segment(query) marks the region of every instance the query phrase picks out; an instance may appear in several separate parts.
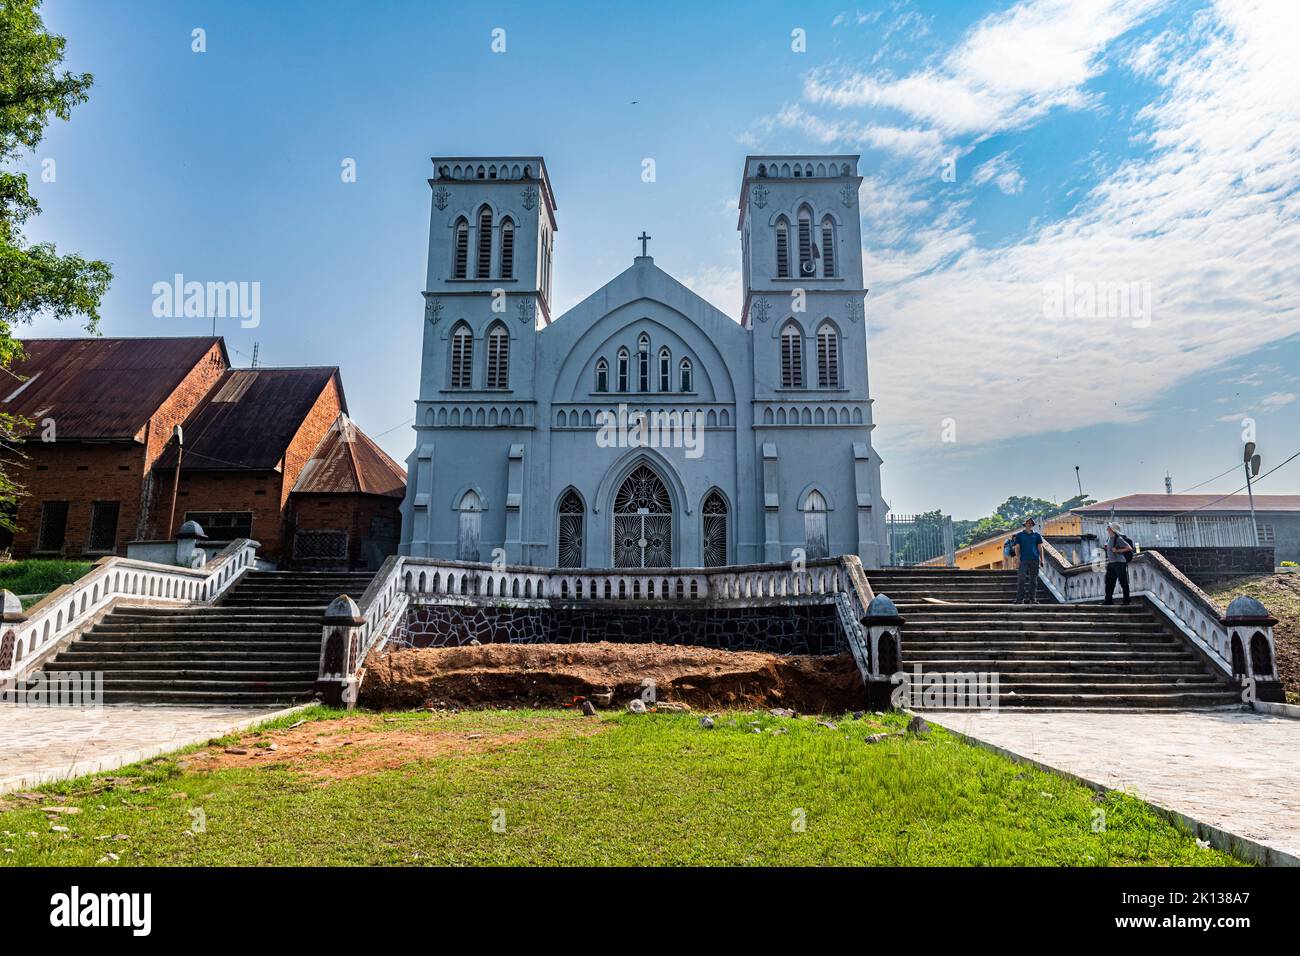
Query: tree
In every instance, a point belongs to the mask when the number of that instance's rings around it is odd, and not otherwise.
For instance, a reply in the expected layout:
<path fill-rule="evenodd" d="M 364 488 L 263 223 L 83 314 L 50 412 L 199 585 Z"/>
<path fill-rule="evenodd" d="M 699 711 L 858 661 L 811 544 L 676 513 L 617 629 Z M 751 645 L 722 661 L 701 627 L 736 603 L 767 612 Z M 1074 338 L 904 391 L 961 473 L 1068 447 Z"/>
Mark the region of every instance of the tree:
<path fill-rule="evenodd" d="M 954 521 L 954 536 L 958 548 L 984 540 L 1004 532 L 1019 528 L 1026 518 L 1033 517 L 1040 523 L 1048 516 L 1060 514 L 1085 505 L 1095 503 L 1095 499 L 1081 494 L 1060 503 L 1028 496 L 1011 496 L 998 506 L 993 515 L 978 519 Z"/>
<path fill-rule="evenodd" d="M 65 38 L 47 32 L 38 11 L 40 0 L 0 0 L 0 372 L 17 379 L 9 367 L 22 356 L 21 344 L 14 335 L 15 325 L 30 323 L 37 315 L 51 315 L 58 319 L 80 316 L 88 333 L 97 331 L 100 302 L 112 278 L 110 265 L 74 254 L 60 255 L 52 243 L 26 244 L 21 226 L 41 210 L 29 190 L 26 174 L 4 170 L 24 151 L 35 148 L 52 118 L 67 120 L 73 107 L 85 101 L 94 77 L 87 73 L 58 72 L 64 56 Z M 0 457 L 0 527 L 13 528 L 13 506 L 21 489 L 8 466 L 14 455 L 22 455 L 18 444 L 32 423 L 0 412 L 0 450 L 8 453 Z"/>

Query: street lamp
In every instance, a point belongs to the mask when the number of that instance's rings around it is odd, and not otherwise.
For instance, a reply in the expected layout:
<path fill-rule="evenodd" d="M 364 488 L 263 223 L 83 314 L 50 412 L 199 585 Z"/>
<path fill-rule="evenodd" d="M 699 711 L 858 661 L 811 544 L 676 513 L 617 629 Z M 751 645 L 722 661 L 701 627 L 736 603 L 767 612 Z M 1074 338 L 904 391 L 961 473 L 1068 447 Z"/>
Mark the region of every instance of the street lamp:
<path fill-rule="evenodd" d="M 1255 452 L 1256 443 L 1252 441 L 1245 443 L 1243 450 L 1243 465 L 1246 477 L 1246 484 L 1254 538 L 1256 548 L 1260 546 L 1259 531 L 1253 500 L 1253 490 L 1251 484 L 1251 479 L 1259 474 L 1261 463 L 1261 456 Z"/>

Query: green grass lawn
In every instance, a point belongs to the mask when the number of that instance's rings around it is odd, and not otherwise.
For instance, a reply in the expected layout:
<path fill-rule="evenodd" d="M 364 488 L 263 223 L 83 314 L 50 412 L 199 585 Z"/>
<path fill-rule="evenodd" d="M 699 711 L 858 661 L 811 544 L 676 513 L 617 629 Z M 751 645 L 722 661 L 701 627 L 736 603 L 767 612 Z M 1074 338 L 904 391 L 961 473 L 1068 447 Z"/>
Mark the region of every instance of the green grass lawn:
<path fill-rule="evenodd" d="M 838 719 L 834 730 L 814 720 L 735 712 L 720 714 L 710 731 L 692 714 L 605 714 L 596 719 L 560 711 L 481 711 L 456 714 L 341 714 L 317 709 L 305 725 L 285 730 L 299 715 L 238 738 L 245 755 L 226 754 L 236 737 L 117 771 L 42 788 L 40 799 L 0 796 L 0 862 L 10 865 L 500 864 L 965 865 L 1232 865 L 1233 858 L 1206 849 L 1130 796 L 1107 796 L 963 743 L 941 730 L 867 745 L 866 735 L 905 726 L 903 715 Z M 76 807 L 81 812 L 53 815 L 41 807 Z"/>
<path fill-rule="evenodd" d="M 44 595 L 58 587 L 75 581 L 90 571 L 93 566 L 90 562 L 78 562 L 62 560 L 43 560 L 29 559 L 0 564 L 0 587 L 18 595 Z M 36 602 L 37 598 L 24 602 L 25 607 Z"/>

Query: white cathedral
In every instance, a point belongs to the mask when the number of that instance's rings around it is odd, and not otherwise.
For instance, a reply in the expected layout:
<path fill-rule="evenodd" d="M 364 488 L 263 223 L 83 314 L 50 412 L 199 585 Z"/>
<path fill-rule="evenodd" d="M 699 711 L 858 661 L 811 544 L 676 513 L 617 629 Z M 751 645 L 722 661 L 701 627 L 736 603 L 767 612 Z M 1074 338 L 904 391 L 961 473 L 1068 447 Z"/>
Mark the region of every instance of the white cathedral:
<path fill-rule="evenodd" d="M 697 567 L 777 562 L 854 553 L 870 568 L 887 560 L 885 518 L 868 385 L 857 156 L 751 156 L 746 158 L 739 202 L 744 297 L 739 321 L 721 312 L 654 264 L 644 245 L 632 265 L 561 316 L 551 314 L 557 204 L 542 157 L 434 157 L 421 376 L 402 525 L 401 554 L 554 567 Z"/>

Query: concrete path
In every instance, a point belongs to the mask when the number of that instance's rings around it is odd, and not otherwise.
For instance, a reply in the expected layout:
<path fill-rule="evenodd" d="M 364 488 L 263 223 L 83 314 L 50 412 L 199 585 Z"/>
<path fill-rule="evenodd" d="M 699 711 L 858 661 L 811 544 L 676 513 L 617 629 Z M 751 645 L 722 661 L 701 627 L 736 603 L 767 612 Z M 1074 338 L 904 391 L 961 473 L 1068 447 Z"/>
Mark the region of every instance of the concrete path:
<path fill-rule="evenodd" d="M 0 793 L 33 787 L 41 783 L 112 769 L 251 726 L 279 713 L 285 709 L 110 705 L 97 710 L 0 705 Z"/>
<path fill-rule="evenodd" d="M 924 712 L 927 719 L 978 740 L 1108 788 L 1126 791 L 1208 827 L 1202 829 L 1216 846 L 1228 841 L 1222 834 L 1216 839 L 1214 829 L 1267 847 L 1255 856 L 1262 862 L 1300 864 L 1300 720 L 1245 711 L 1133 712 L 1019 712 L 1003 709 L 996 713 Z"/>

